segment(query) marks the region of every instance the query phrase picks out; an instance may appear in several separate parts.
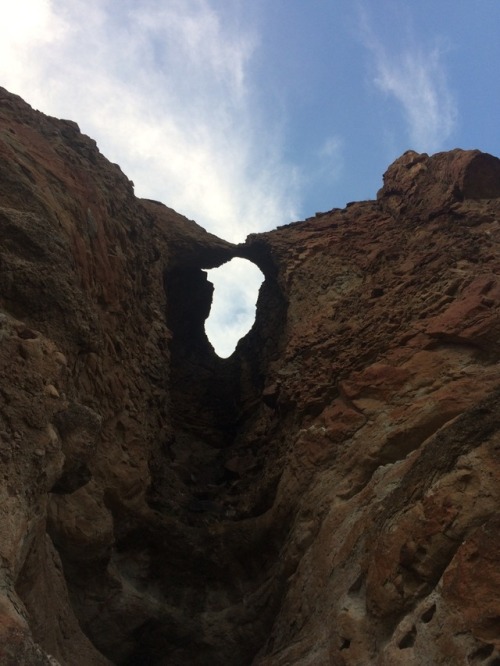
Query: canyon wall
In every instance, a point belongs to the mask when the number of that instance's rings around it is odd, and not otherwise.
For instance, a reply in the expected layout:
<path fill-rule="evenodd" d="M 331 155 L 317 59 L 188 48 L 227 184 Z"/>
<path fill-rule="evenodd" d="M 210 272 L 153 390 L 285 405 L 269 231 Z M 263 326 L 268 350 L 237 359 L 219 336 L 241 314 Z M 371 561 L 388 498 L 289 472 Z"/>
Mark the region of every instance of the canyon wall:
<path fill-rule="evenodd" d="M 456 150 L 431 156 L 408 152 L 389 167 L 376 200 L 355 203 L 270 232 L 252 235 L 240 246 L 220 240 L 161 203 L 135 198 L 132 184 L 72 122 L 47 117 L 0 88 L 0 662 L 6 666 L 200 665 L 321 666 L 456 664 L 499 666 L 500 654 L 500 160 L 481 152 Z M 203 269 L 217 267 L 234 257 L 250 259 L 265 273 L 254 326 L 229 359 L 217 358 L 203 330 L 213 291 Z"/>

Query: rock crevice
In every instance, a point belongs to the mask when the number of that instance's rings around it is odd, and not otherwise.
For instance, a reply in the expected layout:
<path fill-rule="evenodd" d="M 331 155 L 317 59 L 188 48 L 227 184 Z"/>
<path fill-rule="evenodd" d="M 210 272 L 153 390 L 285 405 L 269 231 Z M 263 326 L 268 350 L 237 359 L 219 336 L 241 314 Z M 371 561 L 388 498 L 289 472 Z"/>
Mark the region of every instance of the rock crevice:
<path fill-rule="evenodd" d="M 0 88 L 0 660 L 2 664 L 89 666 L 149 664 L 255 666 L 457 663 L 488 664 L 500 659 L 499 499 L 500 160 L 477 151 L 456 150 L 431 156 L 409 151 L 388 168 L 377 200 L 355 203 L 230 245 L 158 202 L 136 199 L 131 183 L 73 123 L 43 116 L 17 97 Z M 264 272 L 255 323 L 228 360 L 217 357 L 203 331 L 213 291 L 204 271 L 236 257 L 250 259 Z"/>

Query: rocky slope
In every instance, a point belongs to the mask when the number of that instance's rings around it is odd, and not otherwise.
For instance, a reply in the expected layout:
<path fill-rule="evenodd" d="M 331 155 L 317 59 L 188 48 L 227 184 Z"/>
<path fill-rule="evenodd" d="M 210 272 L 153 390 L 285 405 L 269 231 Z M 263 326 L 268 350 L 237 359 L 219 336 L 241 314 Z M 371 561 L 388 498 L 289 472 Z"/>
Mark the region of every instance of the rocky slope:
<path fill-rule="evenodd" d="M 432 156 L 407 152 L 389 168 L 376 201 L 359 202 L 249 239 L 240 247 L 221 241 L 160 203 L 135 198 L 132 184 L 72 122 L 48 118 L 0 88 L 0 662 L 6 666 L 189 665 L 353 665 L 500 664 L 500 161 L 484 153 L 457 150 Z M 265 273 L 254 326 L 228 361 L 216 357 L 203 331 L 213 292 L 202 269 L 218 266 L 236 256 L 249 258 Z"/>

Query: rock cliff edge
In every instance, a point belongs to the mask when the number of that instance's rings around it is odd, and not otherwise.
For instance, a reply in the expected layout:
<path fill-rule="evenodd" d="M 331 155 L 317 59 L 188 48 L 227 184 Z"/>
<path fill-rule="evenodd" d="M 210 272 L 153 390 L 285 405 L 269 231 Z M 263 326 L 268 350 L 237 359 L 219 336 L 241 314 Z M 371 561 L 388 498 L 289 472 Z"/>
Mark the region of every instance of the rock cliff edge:
<path fill-rule="evenodd" d="M 430 156 L 409 151 L 389 167 L 376 200 L 355 203 L 270 232 L 252 235 L 240 246 L 222 241 L 161 203 L 135 198 L 132 184 L 72 122 L 49 118 L 0 88 L 0 664 L 7 666 L 199 665 L 322 666 L 457 664 L 499 666 L 500 650 L 500 159 L 477 151 L 456 150 Z M 219 266 L 234 257 L 248 258 L 264 272 L 255 325 L 228 360 L 217 358 L 203 331 L 213 292 L 203 269 Z"/>

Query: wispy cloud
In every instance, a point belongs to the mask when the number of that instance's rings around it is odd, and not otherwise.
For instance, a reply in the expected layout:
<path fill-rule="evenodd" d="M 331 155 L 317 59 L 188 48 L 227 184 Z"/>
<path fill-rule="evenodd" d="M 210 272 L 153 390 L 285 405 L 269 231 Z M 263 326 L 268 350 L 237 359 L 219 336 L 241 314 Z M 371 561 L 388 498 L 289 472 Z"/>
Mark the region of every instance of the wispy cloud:
<path fill-rule="evenodd" d="M 278 132 L 265 125 L 253 91 L 252 60 L 259 45 L 258 33 L 249 25 L 241 25 L 216 11 L 211 0 L 154 0 L 111 2 L 92 0 L 25 0 L 2 10 L 0 29 L 0 83 L 46 113 L 76 120 L 84 132 L 96 139 L 103 154 L 118 164 L 135 183 L 137 195 L 157 199 L 193 219 L 212 232 L 228 240 L 241 242 L 248 233 L 269 229 L 297 218 L 297 170 L 282 158 Z M 226 297 L 227 308 L 235 305 Z"/>
<path fill-rule="evenodd" d="M 252 59 L 259 39 L 251 27 L 225 23 L 208 0 L 147 0 L 143 2 L 104 3 L 75 0 L 26 0 L 32 18 L 24 24 L 17 10 L 3 20 L 0 35 L 3 39 L 0 73 L 3 85 L 26 98 L 30 103 L 51 114 L 75 119 L 85 132 L 96 138 L 102 151 L 119 164 L 135 183 L 138 195 L 158 198 L 226 239 L 241 241 L 250 232 L 273 227 L 296 217 L 297 202 L 295 169 L 281 158 L 280 147 L 271 127 L 266 129 L 252 94 Z"/>
<path fill-rule="evenodd" d="M 373 28 L 366 12 L 360 12 L 361 39 L 364 45 L 372 54 L 374 71 L 373 82 L 380 90 L 394 98 L 402 107 L 412 148 L 421 151 L 433 152 L 440 149 L 455 129 L 458 115 L 455 101 L 447 83 L 446 70 L 443 60 L 443 51 L 438 45 L 416 44 L 412 34 L 407 35 L 406 44 L 401 50 L 393 48 L 381 42 Z"/>
<path fill-rule="evenodd" d="M 339 176 L 343 167 L 343 162 L 344 140 L 338 135 L 333 135 L 326 139 L 318 152 L 318 159 L 321 171 L 323 176 L 327 175 L 330 180 L 336 180 Z"/>

